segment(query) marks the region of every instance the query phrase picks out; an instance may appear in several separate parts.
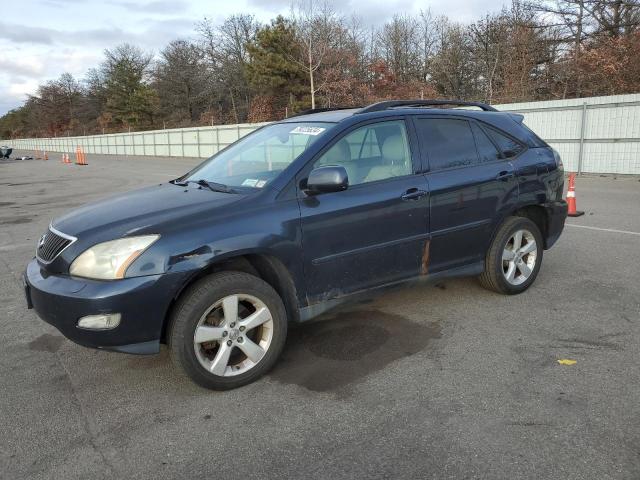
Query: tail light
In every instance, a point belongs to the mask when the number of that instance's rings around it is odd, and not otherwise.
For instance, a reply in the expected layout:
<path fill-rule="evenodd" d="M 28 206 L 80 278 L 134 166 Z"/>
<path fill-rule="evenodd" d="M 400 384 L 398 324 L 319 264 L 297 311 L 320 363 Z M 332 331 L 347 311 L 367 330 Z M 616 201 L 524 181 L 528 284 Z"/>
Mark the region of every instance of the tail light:
<path fill-rule="evenodd" d="M 557 168 L 561 170 L 563 170 L 563 163 L 560 155 L 558 151 L 552 148 L 552 150 Z"/>

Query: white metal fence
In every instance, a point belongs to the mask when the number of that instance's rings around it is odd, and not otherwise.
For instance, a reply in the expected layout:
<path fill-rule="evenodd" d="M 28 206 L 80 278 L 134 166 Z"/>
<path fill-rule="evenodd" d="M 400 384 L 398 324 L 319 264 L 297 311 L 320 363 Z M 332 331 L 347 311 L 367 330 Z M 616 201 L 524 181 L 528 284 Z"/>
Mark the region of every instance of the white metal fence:
<path fill-rule="evenodd" d="M 640 94 L 623 95 L 577 99 L 496 105 L 499 110 L 515 112 L 524 114 L 526 124 L 561 153 L 566 170 L 596 173 L 640 174 Z M 18 139 L 0 141 L 17 149 L 72 153 L 80 145 L 86 153 L 125 155 L 208 157 L 263 124 L 230 125 L 72 137 Z"/>
<path fill-rule="evenodd" d="M 77 147 L 82 147 L 85 153 L 96 154 L 186 157 L 198 157 L 205 158 L 210 156 L 264 124 L 237 124 L 229 125 L 185 128 L 175 129 L 69 137 L 59 137 L 1 140 L 1 144 L 6 144 L 16 149 L 32 151 L 60 152 L 73 153 Z"/>

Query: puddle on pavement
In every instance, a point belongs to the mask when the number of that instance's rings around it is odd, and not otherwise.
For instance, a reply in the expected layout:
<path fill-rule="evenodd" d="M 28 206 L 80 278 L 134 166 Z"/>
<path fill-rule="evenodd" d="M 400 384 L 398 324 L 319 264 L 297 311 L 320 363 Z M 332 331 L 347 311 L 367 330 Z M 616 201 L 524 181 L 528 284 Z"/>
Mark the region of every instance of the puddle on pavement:
<path fill-rule="evenodd" d="M 64 337 L 60 336 L 53 335 L 47 334 L 43 334 L 34 340 L 28 343 L 28 348 L 34 351 L 57 352 L 61 346 L 64 341 Z"/>
<path fill-rule="evenodd" d="M 290 329 L 286 346 L 281 358 L 270 375 L 271 378 L 283 383 L 296 384 L 313 391 L 328 391 L 335 390 L 353 383 L 397 360 L 414 354 L 424 349 L 432 339 L 440 338 L 441 332 L 439 323 L 419 324 L 401 316 L 373 310 L 361 310 L 345 312 L 311 323 Z"/>

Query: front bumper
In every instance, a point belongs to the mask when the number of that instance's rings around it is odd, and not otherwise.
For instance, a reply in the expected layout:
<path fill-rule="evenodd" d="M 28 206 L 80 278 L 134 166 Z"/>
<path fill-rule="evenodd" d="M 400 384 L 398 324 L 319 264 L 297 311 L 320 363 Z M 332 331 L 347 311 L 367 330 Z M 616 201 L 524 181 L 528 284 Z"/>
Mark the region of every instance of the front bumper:
<path fill-rule="evenodd" d="M 166 274 L 129 278 L 112 281 L 99 281 L 60 275 L 51 275 L 41 268 L 35 258 L 28 265 L 24 275 L 25 291 L 29 308 L 34 308 L 39 317 L 59 330 L 65 337 L 83 346 L 138 354 L 158 353 L 164 321 L 169 307 L 184 278 L 183 274 Z M 110 330 L 89 330 L 78 328 L 77 323 L 80 317 L 102 313 L 120 313 L 122 317 L 119 326 Z"/>
<path fill-rule="evenodd" d="M 565 200 L 559 200 L 546 205 L 548 223 L 545 241 L 545 249 L 551 248 L 556 242 L 562 233 L 567 215 L 567 204 Z"/>

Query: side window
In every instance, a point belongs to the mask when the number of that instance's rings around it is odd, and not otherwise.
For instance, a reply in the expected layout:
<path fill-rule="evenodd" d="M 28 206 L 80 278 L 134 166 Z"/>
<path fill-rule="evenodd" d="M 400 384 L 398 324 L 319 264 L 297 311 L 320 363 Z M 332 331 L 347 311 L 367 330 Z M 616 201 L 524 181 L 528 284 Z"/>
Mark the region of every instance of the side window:
<path fill-rule="evenodd" d="M 515 156 L 519 154 L 524 148 L 521 144 L 515 141 L 503 134 L 492 128 L 486 128 L 489 134 L 501 151 L 505 158 L 510 158 Z"/>
<path fill-rule="evenodd" d="M 501 159 L 501 155 L 493 143 L 480 127 L 474 123 L 472 123 L 472 129 L 475 137 L 478 154 L 480 162 L 483 163 L 495 161 Z"/>
<path fill-rule="evenodd" d="M 419 135 L 428 153 L 431 172 L 432 171 L 458 167 L 470 166 L 478 164 L 478 157 L 473 135 L 468 121 L 456 119 L 438 118 L 419 118 L 416 123 Z"/>
<path fill-rule="evenodd" d="M 335 144 L 314 163 L 314 167 L 329 165 L 340 165 L 346 169 L 350 185 L 354 185 L 412 174 L 412 163 L 408 138 L 404 121 L 400 120 L 370 124 L 359 128 L 347 134 Z"/>
<path fill-rule="evenodd" d="M 350 152 L 351 159 L 368 158 L 380 155 L 380 149 L 377 140 L 375 130 L 371 128 L 361 128 L 346 136 L 345 138 L 349 144 Z"/>

